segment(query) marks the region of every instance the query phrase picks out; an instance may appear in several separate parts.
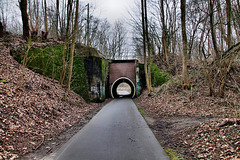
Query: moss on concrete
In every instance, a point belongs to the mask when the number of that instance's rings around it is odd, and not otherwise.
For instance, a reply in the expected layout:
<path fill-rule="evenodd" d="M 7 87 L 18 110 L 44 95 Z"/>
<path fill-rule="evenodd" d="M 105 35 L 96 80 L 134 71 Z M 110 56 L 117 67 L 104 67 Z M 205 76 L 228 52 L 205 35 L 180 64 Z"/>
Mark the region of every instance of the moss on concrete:
<path fill-rule="evenodd" d="M 62 68 L 62 59 L 63 45 L 54 45 L 56 46 L 51 46 L 35 48 L 31 48 L 29 52 L 28 59 L 27 67 L 35 72 L 39 73 L 43 75 L 54 79 L 59 80 Z M 73 66 L 73 72 L 71 85 L 71 89 L 77 93 L 84 98 L 86 102 L 89 102 L 88 86 L 85 69 L 84 67 L 83 60 L 80 54 L 75 54 Z M 16 60 L 20 63 L 22 62 L 24 51 L 21 49 L 15 49 L 17 50 L 12 50 L 11 53 Z M 69 59 L 69 48 L 67 51 L 66 57 L 67 63 Z M 67 73 L 65 77 L 64 83 L 66 83 L 67 77 Z"/>

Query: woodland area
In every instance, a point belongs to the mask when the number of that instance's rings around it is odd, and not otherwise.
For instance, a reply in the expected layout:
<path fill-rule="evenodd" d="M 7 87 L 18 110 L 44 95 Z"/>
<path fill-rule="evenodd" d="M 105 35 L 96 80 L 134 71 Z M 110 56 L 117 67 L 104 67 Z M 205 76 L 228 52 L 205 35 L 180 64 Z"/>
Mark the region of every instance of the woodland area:
<path fill-rule="evenodd" d="M 75 42 L 96 48 L 108 59 L 130 59 L 134 58 L 144 61 L 147 89 L 136 101 L 147 114 L 156 120 L 151 126 L 158 136 L 163 139 L 163 145 L 172 149 L 186 159 L 239 159 L 240 151 L 240 106 L 239 102 L 240 92 L 240 11 L 240 0 L 195 0 L 191 1 L 181 0 L 138 0 L 129 12 L 130 20 L 117 20 L 114 24 L 110 24 L 106 19 L 100 19 L 94 15 L 94 6 L 82 2 L 78 0 L 18 0 L 16 12 L 11 10 L 12 0 L 0 0 L 0 47 L 1 51 L 0 60 L 0 142 L 0 159 L 14 159 L 39 148 L 44 142 L 59 134 L 67 128 L 84 119 L 88 113 L 99 108 L 96 104 L 86 104 L 80 96 L 71 91 L 72 64 L 74 57 Z M 27 56 L 30 48 L 43 45 L 54 45 L 59 43 L 64 44 L 61 73 L 61 79 L 57 81 L 35 73 L 25 67 L 28 61 Z M 151 69 L 152 63 L 157 64 L 160 69 L 171 77 L 169 81 L 158 87 L 152 85 Z M 9 53 L 11 48 L 24 47 L 25 55 L 22 64 L 17 63 Z M 186 121 L 178 129 L 174 128 L 181 120 Z M 67 83 L 62 82 L 67 75 Z M 65 50 L 70 50 L 69 54 Z"/>

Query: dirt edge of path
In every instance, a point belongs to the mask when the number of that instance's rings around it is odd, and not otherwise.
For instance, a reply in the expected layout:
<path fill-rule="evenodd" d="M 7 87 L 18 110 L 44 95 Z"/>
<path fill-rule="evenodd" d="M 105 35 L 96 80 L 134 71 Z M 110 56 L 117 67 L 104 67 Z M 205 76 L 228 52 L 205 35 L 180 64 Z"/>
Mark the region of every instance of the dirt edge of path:
<path fill-rule="evenodd" d="M 72 126 L 68 128 L 57 136 L 53 138 L 49 141 L 44 142 L 38 149 L 31 153 L 29 153 L 21 157 L 20 156 L 20 160 L 31 160 L 50 159 L 47 157 L 51 157 L 51 155 L 55 153 L 58 150 L 69 140 L 77 133 L 87 124 L 88 124 L 93 117 L 108 103 L 111 102 L 111 99 L 107 99 L 102 103 L 99 104 L 99 107 L 93 110 L 88 114 L 85 116 L 85 120 L 81 120 L 76 123 Z"/>
<path fill-rule="evenodd" d="M 136 105 L 139 111 L 152 131 L 158 141 L 161 145 L 168 156 L 169 156 L 170 160 L 175 160 L 184 159 L 187 157 L 186 156 L 181 155 L 182 150 L 179 146 L 182 144 L 179 144 L 179 135 L 183 132 L 187 132 L 187 131 L 190 127 L 194 127 L 199 125 L 204 122 L 211 120 L 211 118 L 203 117 L 199 118 L 193 117 L 180 116 L 176 117 L 171 117 L 165 118 L 167 117 L 159 118 L 153 118 L 152 116 L 148 115 L 146 111 L 135 102 Z M 179 151 L 176 151 L 175 148 L 179 148 Z M 188 155 L 189 158 L 192 155 Z"/>

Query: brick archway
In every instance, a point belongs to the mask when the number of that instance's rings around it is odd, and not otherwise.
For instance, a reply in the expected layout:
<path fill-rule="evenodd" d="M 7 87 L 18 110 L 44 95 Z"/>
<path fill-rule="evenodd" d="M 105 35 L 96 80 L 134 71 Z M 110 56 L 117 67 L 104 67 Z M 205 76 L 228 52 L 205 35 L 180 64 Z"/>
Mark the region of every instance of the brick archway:
<path fill-rule="evenodd" d="M 117 88 L 120 84 L 124 82 L 128 84 L 129 85 L 131 89 L 131 93 L 129 95 L 123 96 L 125 97 L 129 97 L 134 98 L 136 93 L 136 89 L 135 85 L 129 78 L 125 77 L 122 77 L 118 79 L 111 85 L 111 94 L 112 98 L 118 98 L 119 96 L 117 93 Z"/>
<path fill-rule="evenodd" d="M 136 68 L 137 64 L 136 60 L 115 60 L 111 62 L 109 68 L 109 90 L 112 98 L 116 98 L 120 96 L 117 95 L 117 88 L 120 83 L 125 82 L 131 87 L 131 93 L 129 97 L 134 98 L 137 94 L 136 95 L 137 90 L 136 79 Z"/>

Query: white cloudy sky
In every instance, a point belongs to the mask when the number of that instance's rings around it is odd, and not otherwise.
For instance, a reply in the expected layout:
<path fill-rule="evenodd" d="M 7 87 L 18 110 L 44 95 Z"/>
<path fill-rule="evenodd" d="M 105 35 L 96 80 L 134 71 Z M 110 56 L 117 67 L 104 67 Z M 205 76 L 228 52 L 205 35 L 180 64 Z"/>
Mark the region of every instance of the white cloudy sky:
<path fill-rule="evenodd" d="M 95 16 L 99 16 L 101 18 L 107 18 L 112 24 L 115 20 L 120 19 L 124 19 L 129 16 L 128 11 L 129 10 L 134 6 L 134 1 L 136 0 L 82 0 L 82 2 L 84 2 L 89 3 L 94 5 L 96 9 L 95 10 Z"/>

